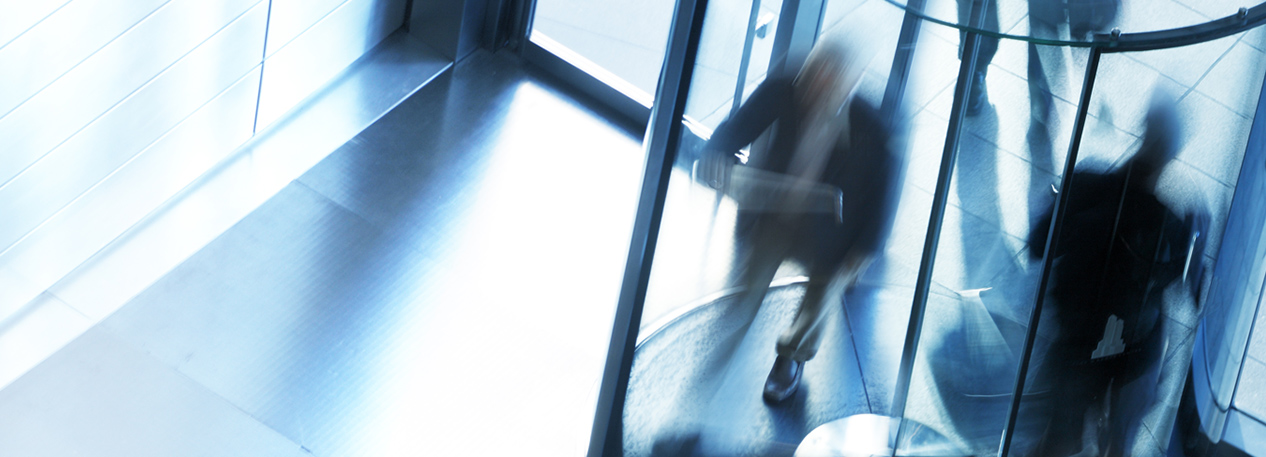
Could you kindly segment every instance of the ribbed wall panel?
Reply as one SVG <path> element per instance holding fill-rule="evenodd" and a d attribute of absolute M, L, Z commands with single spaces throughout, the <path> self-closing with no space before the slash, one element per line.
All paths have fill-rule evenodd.
<path fill-rule="evenodd" d="M 260 130 L 269 125 L 328 82 L 403 23 L 404 0 L 349 0 L 265 61 L 257 125 Z"/>
<path fill-rule="evenodd" d="M 9 246 L 65 205 L 115 170 L 258 65 L 267 12 L 266 3 L 260 3 L 131 95 L 0 189 L 0 214 L 7 214 L 6 223 L 0 226 L 0 250 Z"/>
<path fill-rule="evenodd" d="M 47 1 L 15 1 L 4 7 L 4 14 L 0 14 L 0 48 L 2 48 L 69 2 L 71 0 L 49 0 Z"/>
<path fill-rule="evenodd" d="M 151 14 L 169 0 L 74 0 L 40 22 L 4 47 L 0 49 L 0 98 L 0 116 L 7 114 L 24 100 L 31 96 Z M 8 15 L 9 5 L 0 6 L 0 15 Z"/>
<path fill-rule="evenodd" d="M 16 311 L 208 171 L 262 129 L 319 90 L 403 23 L 404 0 L 52 0 L 0 3 L 0 212 L 6 219 L 0 226 L 0 325 L 20 315 Z"/>
<path fill-rule="evenodd" d="M 43 228 L 0 256 L 0 264 L 15 267 L 25 280 L 40 284 L 50 284 L 70 271 L 195 179 L 251 137 L 252 115 L 255 107 L 260 68 L 256 66 L 234 84 L 93 189 L 52 216 Z"/>
<path fill-rule="evenodd" d="M 110 43 L 7 115 L 0 119 L 0 138 L 6 138 L 5 155 L 0 164 L 0 185 L 7 182 L 35 162 L 196 48 L 255 5 L 262 11 L 267 5 L 259 0 L 229 0 L 209 2 L 198 0 L 174 0 Z M 258 62 L 259 54 L 247 48 L 234 51 Z M 251 33 L 260 34 L 265 27 L 260 20 L 257 30 L 235 31 L 239 34 Z"/>
<path fill-rule="evenodd" d="M 269 25 L 266 56 L 270 56 L 293 40 L 345 2 L 347 0 L 272 0 L 271 7 L 271 15 Z"/>

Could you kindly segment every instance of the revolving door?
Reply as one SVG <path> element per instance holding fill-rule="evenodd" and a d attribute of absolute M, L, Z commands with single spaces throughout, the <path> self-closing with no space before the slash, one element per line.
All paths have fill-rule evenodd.
<path fill-rule="evenodd" d="M 1241 202 L 1264 198 L 1258 190 L 1237 187 L 1262 139 L 1255 124 L 1266 65 L 1265 5 L 1248 9 L 1174 3 L 1169 10 L 1140 2 L 968 0 L 785 0 L 770 4 L 680 0 L 677 6 L 647 136 L 644 182 L 589 455 L 1029 455 L 1051 447 L 1052 436 L 1069 437 L 1069 449 L 1124 455 L 1167 453 L 1202 318 L 1242 316 L 1247 306 L 1206 302 L 1254 286 L 1216 277 L 1235 268 L 1222 259 L 1238 248 L 1220 243 L 1226 227 L 1244 227 Z M 776 343 L 797 318 L 807 295 L 817 296 L 814 262 L 780 255 L 763 276 L 750 274 L 758 258 L 750 221 L 834 213 L 840 224 L 851 223 L 850 202 L 878 198 L 825 187 L 821 204 L 789 205 L 779 197 L 799 176 L 754 175 L 740 170 L 779 154 L 778 125 L 745 142 L 725 183 L 705 178 L 714 135 L 767 88 L 793 79 L 820 39 L 848 43 L 855 84 L 849 93 L 850 123 L 866 112 L 883 128 L 851 130 L 897 159 L 888 213 L 882 244 L 855 278 L 828 286 L 816 350 L 803 365 L 795 393 L 782 401 L 762 401 L 761 390 L 777 358 Z M 1132 311 L 1088 312 L 1094 318 L 1070 319 L 1074 284 L 1077 254 L 1097 249 L 1109 252 L 1093 259 L 1141 258 L 1153 267 L 1139 281 L 1147 289 Z M 1163 231 L 1121 216 L 1145 205 L 1162 208 L 1182 234 L 1140 254 L 1128 235 Z M 1065 387 L 1066 365 L 1094 374 L 1099 363 L 1126 358 L 1129 374 L 1113 378 L 1092 398 Z M 1073 431 L 1052 432 L 1052 413 L 1075 396 L 1088 417 L 1112 418 L 1110 428 L 1079 417 Z M 1086 361 L 1068 365 L 1067 341 L 1086 322 L 1104 337 Z M 780 12 L 767 34 L 769 55 L 751 55 L 758 13 L 773 8 Z M 1146 175 L 1138 158 L 1158 148 L 1169 150 L 1162 168 Z M 1064 234 L 1073 229 L 1107 234 L 1099 245 Z M 1111 216 L 1104 220 L 1073 216 L 1099 203 Z M 1089 188 L 1103 176 L 1124 176 L 1123 187 Z M 818 232 L 789 231 L 812 249 Z M 1141 181 L 1149 191 L 1145 203 L 1131 193 Z M 1117 284 L 1105 266 L 1097 282 Z M 761 277 L 768 290 L 754 290 L 752 277 Z M 1244 329 L 1223 340 L 1248 340 Z"/>

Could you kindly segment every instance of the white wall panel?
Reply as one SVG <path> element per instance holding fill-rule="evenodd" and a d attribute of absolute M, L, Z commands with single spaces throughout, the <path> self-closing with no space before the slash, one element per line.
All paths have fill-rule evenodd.
<path fill-rule="evenodd" d="M 267 10 L 266 3 L 261 2 L 116 106 L 66 141 L 0 189 L 0 214 L 6 214 L 6 223 L 0 226 L 0 247 L 8 247 L 68 203 L 111 173 L 258 65 L 261 54 Z"/>
<path fill-rule="evenodd" d="M 0 284 L 32 285 L 33 287 L 17 287 L 2 297 L 7 303 L 24 303 L 54 283 L 194 180 L 251 137 L 260 71 L 256 66 L 230 88 L 207 104 L 104 181 L 51 217 L 43 227 L 0 255 Z M 0 305 L 0 322 L 5 318 L 4 307 Z M 24 292 L 27 296 L 13 295 Z"/>
<path fill-rule="evenodd" d="M 0 162 L 0 185 L 8 181 L 57 146 L 243 14 L 253 5 L 267 4 L 258 0 L 174 0 L 93 55 L 0 120 L 0 138 L 6 138 L 5 155 Z M 249 55 L 251 49 L 241 49 L 242 55 Z"/>
<path fill-rule="evenodd" d="M 4 47 L 13 40 L 40 22 L 71 0 L 48 0 L 46 1 L 12 1 L 0 4 L 0 48 Z"/>
<path fill-rule="evenodd" d="M 0 212 L 7 219 L 0 227 L 0 324 L 16 315 L 21 308 L 207 172 L 263 128 L 327 86 L 350 65 L 403 24 L 404 0 L 46 0 L 0 4 Z M 365 89 L 353 85 L 325 94 L 342 101 L 326 107 L 345 115 L 335 104 L 365 105 L 364 97 L 382 96 L 376 86 Z M 255 173 L 276 174 L 301 165 L 277 160 L 254 163 Z M 207 216 L 186 207 L 185 223 Z M 375 72 L 409 71 L 415 61 Z M 289 132 L 289 137 L 312 137 L 311 131 Z M 260 61 L 265 54 L 265 34 L 270 58 Z"/>
<path fill-rule="evenodd" d="M 180 194 L 56 284 L 48 290 L 94 320 L 105 318 L 260 205 L 280 189 L 342 145 L 451 64 L 447 59 L 398 30 L 335 82 L 301 108 L 281 126 L 255 138 Z M 153 165 L 155 172 L 201 167 L 205 162 L 173 159 L 170 165 Z M 5 277 L 0 269 L 0 315 L 4 314 Z M 197 149 L 202 142 L 194 141 L 180 148 Z M 153 201 L 138 194 L 135 198 L 142 203 Z M 145 160 L 151 152 L 145 152 L 137 161 Z M 120 199 L 132 200 L 131 194 Z"/>
<path fill-rule="evenodd" d="M 328 82 L 402 24 L 405 0 L 350 0 L 265 61 L 258 116 L 257 130 L 263 129 Z"/>
<path fill-rule="evenodd" d="M 347 0 L 272 0 L 271 5 L 266 55 L 270 56 L 300 35 L 306 30 L 345 2 Z"/>
<path fill-rule="evenodd" d="M 75 0 L 60 9 L 11 42 L 0 50 L 0 102 L 0 117 L 9 112 L 16 106 L 149 15 L 168 0 Z"/>

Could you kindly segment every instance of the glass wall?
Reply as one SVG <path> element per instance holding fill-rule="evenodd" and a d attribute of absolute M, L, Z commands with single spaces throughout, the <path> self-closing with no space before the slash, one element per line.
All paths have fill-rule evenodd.
<path fill-rule="evenodd" d="M 1167 452 L 1202 313 L 1229 314 L 1215 303 L 1204 309 L 1262 84 L 1261 32 L 1233 33 L 1266 19 L 1258 10 L 1188 30 L 1124 36 L 1111 28 L 1147 31 L 1209 22 L 1190 8 L 1153 17 L 1120 3 L 1103 19 L 1086 22 L 1080 5 L 1048 12 L 1044 3 L 1009 1 L 939 1 L 835 0 L 785 3 L 768 52 L 733 32 L 760 15 L 763 5 L 708 7 L 679 122 L 685 125 L 669 148 L 662 215 L 636 331 L 622 412 L 622 450 L 629 455 L 789 455 L 798 450 L 1025 455 L 1043 449 L 1134 455 Z M 719 79 L 715 70 L 726 54 L 740 56 L 739 75 Z M 813 15 L 810 21 L 789 20 L 787 14 Z M 812 45 L 796 40 L 811 27 Z M 975 55 L 974 68 L 959 59 Z M 1218 38 L 1196 43 L 1195 34 Z"/>

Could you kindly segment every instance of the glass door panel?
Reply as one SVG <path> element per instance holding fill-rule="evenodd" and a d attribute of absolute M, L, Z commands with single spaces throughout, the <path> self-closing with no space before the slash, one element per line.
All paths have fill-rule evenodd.
<path fill-rule="evenodd" d="M 1048 344 L 1036 344 L 1018 423 L 1032 425 L 1031 431 L 1017 430 L 1016 438 L 1059 452 L 1122 452 L 1126 455 L 1165 453 L 1191 363 L 1200 307 L 1217 254 L 1244 153 L 1256 101 L 1255 89 L 1260 87 L 1262 75 L 1225 71 L 1261 61 L 1254 53 L 1238 55 L 1231 50 L 1244 44 L 1240 34 L 1188 47 L 1166 50 L 1102 55 L 1098 69 L 1072 185 L 1037 335 Z M 1230 335 L 1246 333 L 1250 322 L 1227 328 Z M 1210 58 L 1207 51 L 1216 49 L 1223 59 Z"/>
<path fill-rule="evenodd" d="M 790 210 L 786 189 L 796 181 L 788 163 L 796 152 L 776 136 L 801 137 L 785 113 L 775 128 L 759 121 L 740 129 L 721 126 L 721 121 L 787 107 L 795 98 L 755 98 L 771 90 L 795 91 L 795 72 L 762 76 L 761 68 L 784 57 L 776 49 L 768 56 L 760 44 L 788 31 L 771 29 L 753 41 L 744 89 L 736 89 L 747 25 L 776 6 L 709 2 L 683 120 L 691 129 L 676 147 L 659 233 L 623 410 L 623 446 L 626 455 L 740 455 L 791 454 L 814 429 L 857 415 L 889 415 L 931 202 L 928 180 L 934 182 L 948 123 L 930 108 L 941 93 L 953 87 L 956 45 L 925 30 L 898 47 L 904 12 L 883 0 L 851 0 L 852 5 L 818 4 L 836 16 L 822 24 L 822 39 L 845 44 L 850 53 L 848 71 L 857 81 L 848 110 L 849 141 L 840 154 L 862 163 L 879 156 L 892 161 L 846 168 L 851 178 L 812 188 L 818 202 Z M 818 349 L 804 366 L 798 390 L 781 401 L 764 399 L 766 381 L 779 351 L 778 341 L 791 325 L 804 302 L 822 306 Z M 831 233 L 843 226 L 878 228 L 879 246 L 870 252 L 859 246 L 857 260 L 869 267 L 844 269 L 841 258 L 813 258 L 816 252 L 843 252 Z M 910 82 L 900 105 L 880 110 L 889 86 L 889 75 L 899 49 L 913 50 Z M 733 166 L 728 185 L 712 186 L 706 170 L 709 154 L 740 152 L 743 164 Z M 788 229 L 810 218 L 826 233 Z M 733 112 L 735 93 L 743 93 L 751 104 Z M 858 273 L 857 277 L 836 276 L 843 271 Z M 820 292 L 822 300 L 804 299 Z"/>
<path fill-rule="evenodd" d="M 940 237 L 904 417 L 937 431 L 972 455 L 996 454 L 1011 406 L 1012 394 L 1043 263 L 1042 253 L 1029 247 L 1030 232 L 1052 202 L 1065 163 L 1088 53 L 1084 50 L 1039 46 L 1015 40 L 982 40 L 979 64 L 983 94 L 977 111 L 970 108 L 972 96 L 968 95 Z M 927 107 L 935 116 L 949 118 L 954 91 L 945 91 Z"/>

